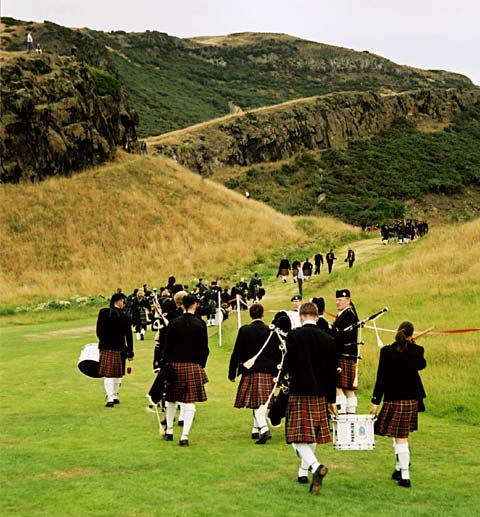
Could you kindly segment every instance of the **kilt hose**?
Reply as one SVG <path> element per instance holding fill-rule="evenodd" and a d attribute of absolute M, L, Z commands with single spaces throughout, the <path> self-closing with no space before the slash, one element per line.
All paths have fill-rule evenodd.
<path fill-rule="evenodd" d="M 112 378 L 119 378 L 124 376 L 125 372 L 125 360 L 123 356 L 121 351 L 111 350 L 99 350 L 99 363 L 98 374 L 103 377 Z"/>
<path fill-rule="evenodd" d="M 341 368 L 341 372 L 337 375 L 337 387 L 339 388 L 351 390 L 357 390 L 358 386 L 354 385 L 355 378 L 356 372 L 356 361 L 351 359 L 342 357 L 337 358 L 338 363 L 338 367 Z"/>
<path fill-rule="evenodd" d="M 248 375 L 243 375 L 239 384 L 234 405 L 235 408 L 243 408 L 258 409 L 263 404 L 265 404 L 274 386 L 273 375 L 266 373 L 260 373 L 256 372 Z"/>
<path fill-rule="evenodd" d="M 316 396 L 292 395 L 290 393 L 286 415 L 286 443 L 327 443 L 331 441 L 329 432 L 326 397 Z"/>
<path fill-rule="evenodd" d="M 204 384 L 208 382 L 208 378 L 203 367 L 196 363 L 182 362 L 173 362 L 169 363 L 172 368 L 171 380 L 167 386 L 165 400 L 169 402 L 178 402 L 189 403 L 202 402 L 207 400 Z"/>
<path fill-rule="evenodd" d="M 391 402 L 384 402 L 375 425 L 375 434 L 397 438 L 407 438 L 409 433 L 418 429 L 418 400 L 398 400 Z"/>

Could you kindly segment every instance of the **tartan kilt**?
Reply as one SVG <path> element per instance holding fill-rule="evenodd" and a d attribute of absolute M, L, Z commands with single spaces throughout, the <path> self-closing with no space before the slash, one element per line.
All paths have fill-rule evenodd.
<path fill-rule="evenodd" d="M 286 443 L 299 443 L 303 442 L 310 443 L 327 443 L 331 441 L 329 431 L 326 398 L 321 396 L 303 396 L 290 394 L 286 414 Z"/>
<path fill-rule="evenodd" d="M 384 402 L 374 427 L 375 434 L 397 438 L 407 438 L 409 433 L 418 429 L 418 400 L 398 400 L 391 402 Z"/>
<path fill-rule="evenodd" d="M 234 405 L 235 408 L 244 408 L 257 409 L 268 400 L 268 398 L 274 386 L 273 376 L 271 374 L 257 372 L 247 375 L 243 375 L 239 384 Z M 269 405 L 271 405 L 271 400 Z"/>
<path fill-rule="evenodd" d="M 99 376 L 103 377 L 114 378 L 119 378 L 124 376 L 125 372 L 125 360 L 123 356 L 121 351 L 111 350 L 99 350 L 99 365 L 98 372 Z"/>
<path fill-rule="evenodd" d="M 173 362 L 169 363 L 172 368 L 171 380 L 166 390 L 165 400 L 171 402 L 180 402 L 187 403 L 202 402 L 207 400 L 204 384 L 208 382 L 208 378 L 203 367 L 196 363 L 184 362 Z"/>
<path fill-rule="evenodd" d="M 280 269 L 280 275 L 283 276 L 287 276 L 289 275 L 289 271 L 288 268 L 284 268 Z"/>
<path fill-rule="evenodd" d="M 356 362 L 355 360 L 343 357 L 337 357 L 338 367 L 341 368 L 341 372 L 337 375 L 337 387 L 339 388 L 351 390 L 357 390 L 358 386 L 353 383 L 355 383 L 356 369 Z"/>

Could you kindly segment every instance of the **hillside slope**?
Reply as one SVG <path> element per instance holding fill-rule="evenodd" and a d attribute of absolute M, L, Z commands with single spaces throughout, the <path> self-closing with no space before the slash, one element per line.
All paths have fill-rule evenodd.
<path fill-rule="evenodd" d="M 35 185 L 0 185 L 1 202 L 0 218 L 2 222 L 0 263 L 2 290 L 2 303 L 76 294 L 84 295 L 111 292 L 119 286 L 126 290 L 149 281 L 162 286 L 173 272 L 180 281 L 189 282 L 200 275 L 206 278 L 251 273 L 256 264 L 270 260 L 276 264 L 280 254 L 292 249 L 300 249 L 320 240 L 325 247 L 334 242 L 345 242 L 358 236 L 360 231 L 332 219 L 292 218 L 186 170 L 174 162 L 163 158 L 132 156 L 122 152 L 115 162 L 80 173 L 70 178 L 52 178 Z"/>
<path fill-rule="evenodd" d="M 51 22 L 40 24 L 3 18 L 4 28 L 1 44 L 4 50 L 23 50 L 26 30 L 32 30 L 35 42 L 40 42 L 46 52 L 68 56 L 73 45 L 78 48 L 78 58 L 84 62 L 112 73 L 128 89 L 130 102 L 140 117 L 139 135 L 144 136 L 162 133 L 228 114 L 231 106 L 237 106 L 244 110 L 336 91 L 374 91 L 395 92 L 424 88 L 472 87 L 472 81 L 459 74 L 442 71 L 428 71 L 399 65 L 381 56 L 304 40 L 289 35 L 248 33 L 217 37 L 181 39 L 157 32 L 129 33 L 121 31 L 107 33 L 85 29 L 70 29 Z"/>

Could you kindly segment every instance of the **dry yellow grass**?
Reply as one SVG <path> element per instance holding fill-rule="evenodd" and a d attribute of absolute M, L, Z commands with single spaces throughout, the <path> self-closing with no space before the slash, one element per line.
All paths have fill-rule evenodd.
<path fill-rule="evenodd" d="M 175 274 L 180 281 L 188 282 L 200 275 L 210 278 L 229 271 L 249 274 L 258 256 L 268 250 L 296 244 L 300 247 L 315 235 L 353 231 L 352 227 L 331 219 L 293 218 L 281 214 L 269 207 L 231 191 L 220 185 L 188 171 L 173 161 L 159 157 L 139 157 L 120 153 L 115 162 L 68 178 L 51 178 L 40 184 L 1 185 L 2 254 L 1 263 L 2 303 L 12 303 L 29 299 L 107 293 L 118 287 L 128 290 L 146 282 L 164 286 L 169 275 Z M 305 232 L 306 225 L 313 227 L 313 232 Z"/>

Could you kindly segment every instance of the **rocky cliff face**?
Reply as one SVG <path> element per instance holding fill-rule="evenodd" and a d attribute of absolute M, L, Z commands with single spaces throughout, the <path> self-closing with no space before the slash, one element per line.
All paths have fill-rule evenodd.
<path fill-rule="evenodd" d="M 2 121 L 0 133 L 1 182 L 37 181 L 53 175 L 65 175 L 82 168 L 103 162 L 113 157 L 117 146 L 136 142 L 135 125 L 137 121 L 135 113 L 130 111 L 123 96 L 117 101 L 110 95 L 99 95 L 94 81 L 88 69 L 74 58 L 49 55 L 28 55 L 16 53 L 3 53 L 2 58 L 2 86 L 1 105 Z"/>
<path fill-rule="evenodd" d="M 158 152 L 174 158 L 187 167 L 204 175 L 212 173 L 216 167 L 237 165 L 246 166 L 256 163 L 276 161 L 287 158 L 300 151 L 318 149 L 337 149 L 345 147 L 352 141 L 368 139 L 391 127 L 396 119 L 406 119 L 421 125 L 447 125 L 454 114 L 480 102 L 480 90 L 422 90 L 392 95 L 382 95 L 370 92 L 333 94 L 285 104 L 270 108 L 256 110 L 215 123 L 159 137 L 151 143 Z"/>

